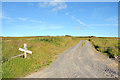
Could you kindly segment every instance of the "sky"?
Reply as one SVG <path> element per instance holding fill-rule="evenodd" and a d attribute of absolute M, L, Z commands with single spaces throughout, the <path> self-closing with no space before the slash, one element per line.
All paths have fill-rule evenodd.
<path fill-rule="evenodd" d="M 0 18 L 2 18 L 2 36 L 11 36 L 15 37 L 26 36 L 62 36 L 66 35 L 77 36 L 88 36 L 107 37 L 118 37 L 118 3 L 116 2 L 3 2 L 2 5 L 2 15 Z"/>

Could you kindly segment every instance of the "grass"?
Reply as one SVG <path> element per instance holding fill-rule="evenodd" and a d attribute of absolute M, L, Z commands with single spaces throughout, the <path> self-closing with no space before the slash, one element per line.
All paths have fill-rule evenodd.
<path fill-rule="evenodd" d="M 32 72 L 36 72 L 36 71 L 41 69 L 51 64 L 57 57 L 57 55 L 58 55 L 68 49 L 69 47 L 74 45 L 78 43 L 80 39 L 78 39 L 74 37 L 30 37 L 28 38 L 3 38 L 2 45 L 2 60 L 3 58 L 2 69 L 3 70 L 2 77 L 5 78 L 16 78 L 23 77 L 27 75 Z M 27 45 L 28 50 L 30 50 L 34 53 L 32 55 L 28 54 L 27 53 L 27 58 L 25 59 L 21 57 L 16 57 L 18 58 L 11 59 L 7 61 L 6 59 L 11 57 L 22 53 L 17 49 L 22 48 L 23 48 L 23 44 L 26 43 Z"/>
<path fill-rule="evenodd" d="M 85 40 L 83 40 L 81 46 L 84 46 L 85 44 Z"/>
<path fill-rule="evenodd" d="M 23 77 L 33 72 L 35 72 L 42 69 L 47 66 L 48 66 L 55 60 L 56 60 L 58 55 L 62 53 L 69 48 L 69 47 L 74 45 L 78 43 L 80 41 L 78 40 L 83 40 L 82 46 L 84 46 L 85 43 L 84 40 L 88 40 L 89 41 L 93 44 L 96 49 L 97 50 L 104 54 L 109 56 L 110 57 L 120 56 L 120 52 L 118 52 L 118 49 L 120 49 L 120 46 L 118 46 L 118 39 L 116 38 L 98 38 L 80 37 L 72 37 L 68 36 L 64 37 L 47 37 L 43 36 L 45 37 L 22 37 L 14 38 L 16 37 L 10 38 L 12 37 L 4 38 L 3 37 L 2 46 L 2 60 L 3 58 L 2 66 L 3 74 L 2 72 L 2 77 L 5 78 L 16 78 Z M 32 55 L 28 54 L 27 53 L 27 58 L 25 59 L 21 57 L 16 57 L 18 58 L 11 59 L 7 61 L 8 60 L 6 59 L 11 57 L 23 53 L 18 50 L 19 48 L 23 48 L 23 44 L 26 43 L 27 45 L 28 50 L 30 50 L 34 53 Z"/>
<path fill-rule="evenodd" d="M 92 39 L 88 39 L 88 41 L 91 41 L 93 45 L 96 49 L 97 51 L 101 52 L 106 55 L 110 57 L 108 58 L 115 58 L 116 56 L 120 56 L 120 52 L 118 51 L 120 48 L 118 44 L 118 38 L 90 38 Z"/>

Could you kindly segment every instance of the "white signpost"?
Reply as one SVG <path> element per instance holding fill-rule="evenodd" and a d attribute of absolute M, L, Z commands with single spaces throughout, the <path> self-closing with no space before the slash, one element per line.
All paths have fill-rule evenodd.
<path fill-rule="evenodd" d="M 24 58 L 28 57 L 27 56 L 27 53 L 32 54 L 32 51 L 27 50 L 27 44 L 24 44 L 24 48 L 22 49 L 23 48 L 19 48 L 19 50 L 24 52 Z"/>

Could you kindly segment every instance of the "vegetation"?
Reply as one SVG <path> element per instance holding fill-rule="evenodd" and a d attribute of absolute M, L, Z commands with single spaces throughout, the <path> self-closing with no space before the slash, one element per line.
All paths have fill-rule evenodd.
<path fill-rule="evenodd" d="M 79 39 L 72 37 L 37 37 L 21 38 L 12 38 L 8 37 L 10 38 L 3 38 L 2 45 L 2 53 L 3 57 L 1 58 L 3 58 L 2 67 L 3 72 L 2 75 L 3 78 L 14 78 L 25 77 L 23 76 L 30 74 L 28 73 L 34 72 L 43 68 L 46 66 L 50 65 L 50 63 L 51 63 L 57 58 L 57 54 L 58 55 L 67 49 L 71 46 L 72 46 L 78 43 L 79 41 Z M 25 59 L 21 57 L 16 57 L 18 58 L 11 59 L 7 61 L 7 58 L 9 58 L 16 55 L 23 53 L 18 50 L 18 49 L 23 47 L 24 42 L 25 43 L 27 44 L 27 49 L 32 51 L 33 53 L 32 55 L 28 54 L 27 53 L 27 58 Z"/>
<path fill-rule="evenodd" d="M 71 35 L 64 35 L 67 37 L 71 37 Z"/>
<path fill-rule="evenodd" d="M 23 76 L 30 74 L 28 73 L 34 72 L 40 70 L 49 65 L 55 60 L 56 60 L 57 56 L 58 55 L 68 49 L 69 47 L 74 45 L 78 43 L 80 41 L 78 40 L 83 40 L 82 46 L 84 46 L 85 42 L 84 40 L 88 40 L 89 41 L 93 44 L 96 49 L 104 54 L 109 56 L 110 58 L 114 58 L 116 56 L 120 56 L 120 52 L 117 51 L 120 50 L 120 46 L 118 44 L 118 38 L 113 38 L 89 37 L 78 37 L 64 36 L 60 37 L 60 36 L 55 37 L 45 36 L 44 37 L 40 36 L 41 37 L 11 37 L 3 38 L 2 45 L 2 60 L 3 58 L 2 67 L 3 72 L 2 77 L 5 78 L 14 78 L 25 77 Z M 18 49 L 23 47 L 24 42 L 25 43 L 27 44 L 27 49 L 32 51 L 33 53 L 32 55 L 28 54 L 27 53 L 27 58 L 25 59 L 21 57 L 13 58 L 15 59 L 6 60 L 11 57 L 23 53 L 18 50 Z"/>
<path fill-rule="evenodd" d="M 120 46 L 118 44 L 118 38 L 90 38 L 92 39 L 87 39 L 92 42 L 92 43 L 96 49 L 98 51 L 103 52 L 101 53 L 105 54 L 109 56 L 109 58 L 113 58 L 117 56 L 120 56 L 120 52 L 118 51 L 120 48 Z"/>
<path fill-rule="evenodd" d="M 85 40 L 83 40 L 81 46 L 84 46 L 85 44 Z"/>

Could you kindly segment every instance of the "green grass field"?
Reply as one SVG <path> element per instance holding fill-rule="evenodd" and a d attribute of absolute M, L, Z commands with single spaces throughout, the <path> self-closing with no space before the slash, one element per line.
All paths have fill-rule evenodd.
<path fill-rule="evenodd" d="M 118 44 L 118 38 L 92 38 L 88 40 L 92 42 L 92 43 L 96 49 L 98 51 L 108 56 L 110 57 L 108 58 L 113 58 L 117 56 L 120 56 L 120 52 L 118 51 L 120 48 L 120 46 Z"/>
<path fill-rule="evenodd" d="M 41 69 L 45 67 L 46 66 L 50 65 L 50 63 L 51 63 L 58 57 L 56 56 L 68 49 L 69 47 L 74 45 L 78 43 L 79 41 L 79 39 L 71 37 L 32 37 L 29 38 L 3 38 L 2 45 L 2 54 L 3 58 L 2 69 L 3 70 L 2 77 L 5 78 L 14 78 L 25 77 L 23 76 L 27 75 L 32 72 L 36 72 L 36 71 Z M 7 60 L 5 59 L 10 58 L 10 57 L 23 53 L 18 50 L 19 48 L 23 48 L 23 44 L 26 43 L 27 45 L 28 50 L 30 50 L 34 53 L 32 55 L 28 54 L 27 53 L 27 58 L 25 59 L 21 57 L 16 57 L 18 58 L 11 59 L 7 61 Z"/>

